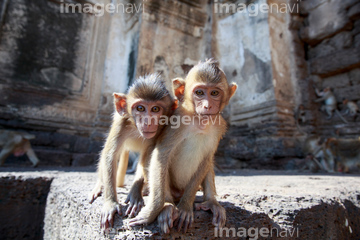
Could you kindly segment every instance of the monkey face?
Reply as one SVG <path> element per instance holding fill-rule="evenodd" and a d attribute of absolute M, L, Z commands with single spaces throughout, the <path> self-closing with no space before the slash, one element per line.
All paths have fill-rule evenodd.
<path fill-rule="evenodd" d="M 166 106 L 163 105 L 161 101 L 155 101 L 157 102 L 139 100 L 132 104 L 131 111 L 133 117 L 135 121 L 137 129 L 144 138 L 149 139 L 153 138 L 156 134 L 158 129 L 159 123 L 160 118 L 164 113 Z"/>
<path fill-rule="evenodd" d="M 211 115 L 218 114 L 220 111 L 221 101 L 222 103 L 224 93 L 221 89 L 215 86 L 214 87 L 207 85 L 202 84 L 194 87 L 193 92 L 192 90 L 193 100 L 194 104 L 196 113 L 202 115 Z"/>

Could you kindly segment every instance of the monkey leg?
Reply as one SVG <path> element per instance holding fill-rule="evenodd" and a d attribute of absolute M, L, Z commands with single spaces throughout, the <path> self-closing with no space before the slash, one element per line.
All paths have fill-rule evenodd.
<path fill-rule="evenodd" d="M 28 148 L 26 153 L 29 159 L 33 164 L 33 167 L 37 167 L 38 163 L 39 163 L 39 159 L 37 157 L 35 153 L 31 147 L 29 140 L 28 142 Z"/>
<path fill-rule="evenodd" d="M 116 186 L 119 187 L 123 187 L 124 185 L 125 177 L 128 164 L 129 156 L 129 150 L 123 150 L 120 156 L 120 159 L 117 165 L 117 173 Z"/>
<path fill-rule="evenodd" d="M 226 211 L 218 202 L 215 197 L 216 193 L 215 182 L 214 183 L 215 174 L 213 169 L 210 169 L 206 177 L 202 183 L 202 185 L 204 192 L 204 202 L 202 203 L 195 203 L 195 209 L 198 210 L 202 210 L 206 211 L 211 210 L 213 214 L 213 218 L 212 223 L 215 227 L 220 227 L 218 228 L 224 227 L 226 220 Z"/>

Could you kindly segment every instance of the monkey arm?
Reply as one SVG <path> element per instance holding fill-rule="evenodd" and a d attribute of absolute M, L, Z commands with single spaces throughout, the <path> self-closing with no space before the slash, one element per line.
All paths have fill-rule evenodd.
<path fill-rule="evenodd" d="M 147 180 L 147 173 L 145 169 L 150 159 L 153 148 L 153 146 L 151 146 L 144 150 L 142 151 L 140 155 L 140 161 L 138 162 L 134 181 L 126 200 L 125 203 L 130 203 L 125 213 L 125 216 L 129 215 L 130 218 L 136 216 L 144 205 L 144 201 L 142 196 L 142 192 L 145 180 L 146 182 Z"/>
<path fill-rule="evenodd" d="M 137 217 L 129 221 L 129 226 L 133 226 L 137 225 L 148 224 L 154 221 L 161 211 L 164 206 L 165 200 L 165 192 L 168 176 L 168 165 L 167 156 L 171 155 L 171 150 L 163 151 L 159 150 L 165 148 L 157 146 L 154 150 L 150 161 L 149 182 L 150 193 L 149 197 L 149 201 L 147 205 L 142 209 Z"/>
<path fill-rule="evenodd" d="M 108 136 L 103 150 L 101 156 L 99 166 L 99 179 L 103 185 L 104 195 L 104 204 L 101 213 L 101 223 L 100 225 L 102 229 L 107 229 L 108 227 L 113 225 L 115 211 L 121 214 L 120 204 L 117 201 L 116 184 L 117 162 L 120 156 L 124 143 L 127 138 L 131 136 L 132 129 L 126 127 L 126 122 L 119 119 L 115 119 Z"/>
<path fill-rule="evenodd" d="M 177 220 L 178 230 L 179 232 L 184 224 L 184 233 L 190 227 L 194 219 L 193 216 L 193 204 L 195 199 L 196 193 L 200 185 L 203 181 L 208 173 L 208 171 L 204 171 L 204 169 L 210 169 L 212 166 L 212 157 L 206 156 L 199 165 L 193 176 L 186 187 L 183 195 L 178 205 L 179 213 L 179 217 Z"/>
<path fill-rule="evenodd" d="M 183 131 L 179 129 L 174 130 L 168 129 L 162 139 L 158 141 L 158 142 L 152 153 L 150 161 L 149 172 L 148 170 L 149 178 L 149 192 L 150 190 L 149 200 L 147 204 L 140 212 L 138 216 L 134 218 L 129 221 L 129 226 L 134 226 L 138 225 L 147 224 L 153 222 L 162 210 L 164 206 L 165 200 L 169 200 L 168 199 L 170 192 L 169 168 L 171 164 L 171 160 L 175 150 L 181 142 L 184 137 Z M 178 139 L 175 141 L 172 139 Z"/>
<path fill-rule="evenodd" d="M 211 210 L 213 214 L 213 217 L 212 224 L 217 227 L 222 227 L 225 225 L 226 219 L 226 212 L 224 208 L 219 204 L 215 197 L 216 193 L 215 180 L 214 182 L 215 174 L 213 168 L 211 168 L 207 174 L 202 184 L 203 189 L 204 193 L 204 202 L 202 203 L 196 203 L 195 205 L 195 209 L 198 210 L 202 210 L 206 211 Z"/>

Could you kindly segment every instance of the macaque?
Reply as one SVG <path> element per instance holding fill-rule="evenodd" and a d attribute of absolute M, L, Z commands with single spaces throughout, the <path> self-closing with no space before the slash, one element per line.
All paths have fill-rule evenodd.
<path fill-rule="evenodd" d="M 320 137 L 316 136 L 311 136 L 306 139 L 303 148 L 303 150 L 307 160 L 311 160 L 310 166 L 310 170 L 314 172 L 318 171 L 319 169 L 323 170 L 327 172 L 333 172 L 332 168 L 326 160 L 324 154 L 324 141 L 325 140 Z"/>
<path fill-rule="evenodd" d="M 35 136 L 27 133 L 5 130 L 0 130 L 0 147 L 2 147 L 2 150 L 0 154 L 0 166 L 2 166 L 9 155 L 13 154 L 14 156 L 18 157 L 23 155 L 26 154 L 33 165 L 35 167 L 39 164 L 39 160 L 36 155 L 32 148 L 29 140 L 33 139 L 36 137 Z"/>
<path fill-rule="evenodd" d="M 329 138 L 325 143 L 325 157 L 329 159 L 335 163 L 336 161 L 336 171 L 341 172 L 349 172 L 352 170 L 360 170 L 360 139 L 343 139 Z"/>
<path fill-rule="evenodd" d="M 127 198 L 126 203 L 130 203 L 125 215 L 135 216 L 144 204 L 142 194 L 142 189 L 147 180 L 147 172 L 146 170 L 151 153 L 155 144 L 155 140 L 160 134 L 164 126 L 160 122 L 161 118 L 165 116 L 169 117 L 177 106 L 177 102 L 170 95 L 161 77 L 157 74 L 153 74 L 144 77 L 140 77 L 129 89 L 127 94 L 114 93 L 114 104 L 116 110 L 113 117 L 113 121 L 104 147 L 101 153 L 98 169 L 98 180 L 95 187 L 92 192 L 90 198 L 90 204 L 104 191 L 104 204 L 101 213 L 101 228 L 106 229 L 113 224 L 115 211 L 121 214 L 120 206 L 117 200 L 116 185 L 116 177 L 117 179 L 117 186 L 122 185 L 128 163 L 129 151 L 140 152 L 140 157 L 133 185 Z"/>
<path fill-rule="evenodd" d="M 346 108 L 346 110 L 344 115 L 348 115 L 349 114 L 354 117 L 354 120 L 356 120 L 357 116 L 360 112 L 358 105 L 355 102 L 351 101 L 347 100 L 349 99 L 344 99 L 343 102 L 343 104 Z"/>
<path fill-rule="evenodd" d="M 331 119 L 333 115 L 333 113 L 335 111 L 344 123 L 348 123 L 342 116 L 338 110 L 337 107 L 337 101 L 333 93 L 329 87 L 325 88 L 323 91 L 319 91 L 315 86 L 315 90 L 318 97 L 321 97 L 317 99 L 316 98 L 315 102 L 323 102 L 323 104 L 321 107 L 321 111 L 326 112 L 326 114 L 329 116 L 326 118 Z"/>
<path fill-rule="evenodd" d="M 157 218 L 161 229 L 164 233 L 168 233 L 172 227 L 177 225 L 178 232 L 183 227 L 185 233 L 194 221 L 193 211 L 195 195 L 201 184 L 204 194 L 204 202 L 195 205 L 195 210 L 211 210 L 213 214 L 212 224 L 218 227 L 224 227 L 226 219 L 226 211 L 218 202 L 215 197 L 216 191 L 214 177 L 214 156 L 220 140 L 226 131 L 226 122 L 220 114 L 236 91 L 237 87 L 235 83 L 228 84 L 225 74 L 220 68 L 217 61 L 211 59 L 193 66 L 185 80 L 179 79 L 173 79 L 173 89 L 175 95 L 181 104 L 172 117 L 178 117 L 182 122 L 177 128 L 169 125 L 164 130 L 157 140 L 156 146 L 151 157 L 149 171 L 149 185 L 150 191 L 149 200 L 137 217 L 129 220 L 129 226 L 148 224 L 152 222 Z"/>
<path fill-rule="evenodd" d="M 303 133 L 303 132 L 300 127 L 299 125 L 299 121 L 301 123 L 305 123 L 306 121 L 306 114 L 304 105 L 300 104 L 296 112 L 295 113 L 295 119 L 297 128 L 299 131 L 299 132 Z"/>

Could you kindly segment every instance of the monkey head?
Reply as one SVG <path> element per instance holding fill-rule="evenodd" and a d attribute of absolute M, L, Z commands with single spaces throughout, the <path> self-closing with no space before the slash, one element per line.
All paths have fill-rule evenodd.
<path fill-rule="evenodd" d="M 173 110 L 177 109 L 177 101 L 172 98 L 167 90 L 163 81 L 159 74 L 152 74 L 147 76 L 138 78 L 129 89 L 127 95 L 124 94 L 114 93 L 114 102 L 116 110 L 120 115 L 126 117 L 134 122 L 139 132 L 144 138 L 149 139 L 154 138 L 161 128 L 159 125 L 160 116 L 170 116 Z"/>
<path fill-rule="evenodd" d="M 186 108 L 195 113 L 201 115 L 215 115 L 220 113 L 229 102 L 230 99 L 236 91 L 237 87 L 235 83 L 228 84 L 227 79 L 223 70 L 219 68 L 219 63 L 213 59 L 209 59 L 204 62 L 200 62 L 190 70 L 185 80 L 178 78 L 173 80 L 173 88 L 175 96 L 186 106 Z"/>

